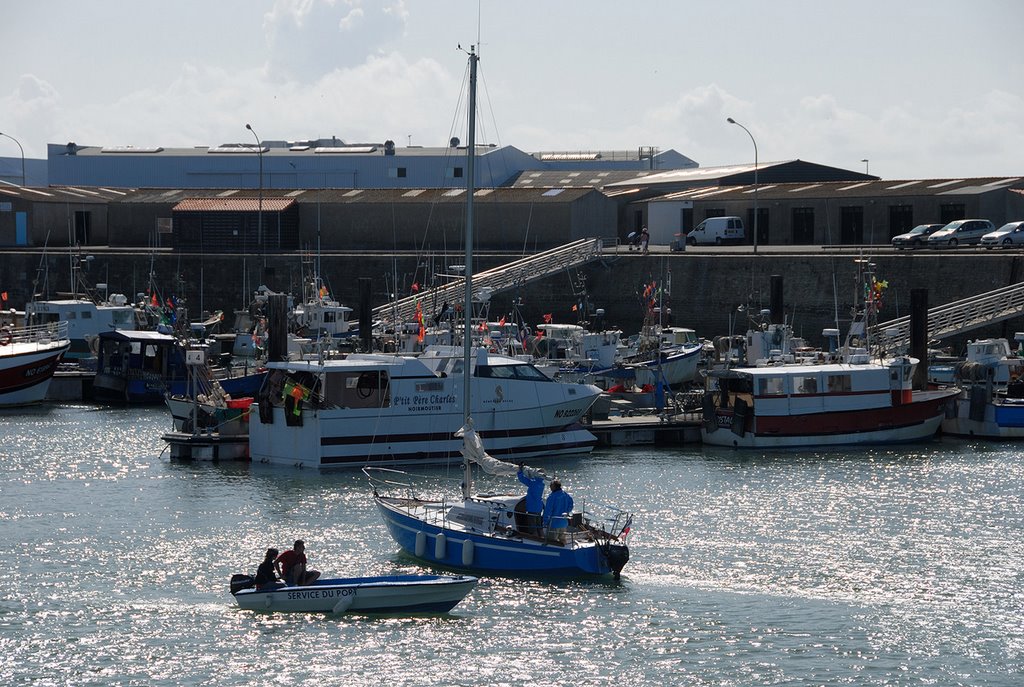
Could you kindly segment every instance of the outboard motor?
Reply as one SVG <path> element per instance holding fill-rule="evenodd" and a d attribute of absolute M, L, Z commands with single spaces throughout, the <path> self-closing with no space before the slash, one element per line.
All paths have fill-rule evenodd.
<path fill-rule="evenodd" d="M 613 573 L 615 579 L 620 579 L 621 571 L 629 560 L 629 550 L 627 545 L 623 544 L 613 544 L 610 542 L 602 546 L 602 551 Z"/>
<path fill-rule="evenodd" d="M 232 596 L 243 590 L 255 587 L 255 579 L 253 576 L 242 574 L 235 574 L 231 576 L 230 585 L 230 589 Z"/>

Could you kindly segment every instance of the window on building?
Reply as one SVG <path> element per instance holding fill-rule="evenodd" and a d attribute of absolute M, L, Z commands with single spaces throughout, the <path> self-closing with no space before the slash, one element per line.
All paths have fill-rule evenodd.
<path fill-rule="evenodd" d="M 454 167 L 448 169 L 447 172 L 448 178 L 463 178 L 463 167 Z"/>
<path fill-rule="evenodd" d="M 726 215 L 725 209 L 721 208 L 706 208 L 705 211 L 704 218 L 722 217 Z"/>
<path fill-rule="evenodd" d="M 391 178 L 406 178 L 407 175 L 405 167 L 394 167 L 388 169 L 388 176 Z"/>

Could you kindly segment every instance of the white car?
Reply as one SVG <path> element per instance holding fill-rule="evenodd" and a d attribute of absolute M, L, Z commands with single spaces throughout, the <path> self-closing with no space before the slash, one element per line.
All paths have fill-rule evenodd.
<path fill-rule="evenodd" d="M 984 235 L 982 238 L 981 244 L 987 249 L 998 247 L 1007 248 L 1016 245 L 1024 245 L 1024 221 L 1013 221 L 1005 224 L 995 231 Z"/>
<path fill-rule="evenodd" d="M 996 230 L 991 221 L 982 219 L 965 219 L 949 222 L 946 226 L 930 235 L 926 242 L 928 248 L 955 248 L 961 245 L 975 245 L 980 244 L 982 237 L 986 234 Z"/>

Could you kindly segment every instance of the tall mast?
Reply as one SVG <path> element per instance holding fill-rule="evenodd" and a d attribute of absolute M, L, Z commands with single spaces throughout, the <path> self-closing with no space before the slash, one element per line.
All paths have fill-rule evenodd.
<path fill-rule="evenodd" d="M 475 51 L 475 46 L 470 46 L 469 61 L 470 66 L 467 159 L 467 191 L 465 245 L 465 274 L 463 356 L 463 384 L 464 426 L 469 427 L 471 423 L 471 402 L 470 385 L 471 381 L 470 360 L 472 344 L 472 290 L 473 264 L 472 260 L 473 246 L 473 207 L 475 188 L 475 122 L 477 69 L 478 57 Z M 463 497 L 469 498 L 471 491 L 471 466 L 469 460 L 464 457 Z"/>

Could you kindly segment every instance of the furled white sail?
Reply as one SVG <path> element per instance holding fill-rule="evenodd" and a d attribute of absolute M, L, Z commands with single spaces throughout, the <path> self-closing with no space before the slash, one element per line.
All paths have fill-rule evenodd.
<path fill-rule="evenodd" d="M 463 439 L 463 446 L 460 450 L 464 458 L 477 464 L 488 474 L 500 476 L 513 476 L 519 471 L 519 466 L 492 457 L 486 451 L 479 436 L 471 426 L 467 424 L 457 431 L 455 435 Z M 524 466 L 523 471 L 527 477 L 540 477 L 545 480 L 549 479 L 542 470 Z"/>

